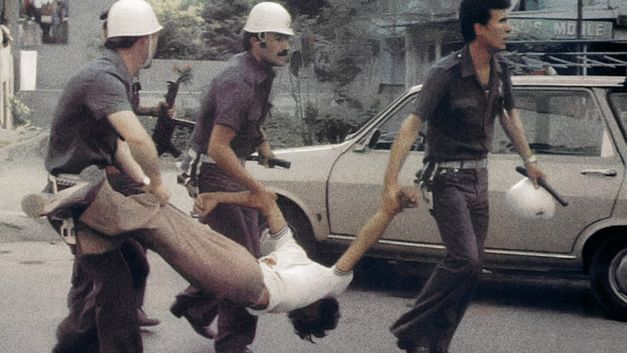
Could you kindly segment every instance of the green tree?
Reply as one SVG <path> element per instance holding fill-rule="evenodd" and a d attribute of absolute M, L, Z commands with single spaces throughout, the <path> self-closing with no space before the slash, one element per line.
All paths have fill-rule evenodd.
<path fill-rule="evenodd" d="M 158 50 L 157 49 L 156 58 L 165 59 L 205 59 L 208 55 L 208 49 L 203 39 L 203 35 L 206 31 L 206 25 L 203 20 L 201 13 L 203 6 L 203 1 L 199 0 L 148 0 L 154 8 L 158 18 L 163 27 L 164 27 L 160 34 Z"/>
<path fill-rule="evenodd" d="M 205 24 L 205 31 L 202 35 L 208 49 L 207 55 L 207 59 L 214 60 L 226 60 L 235 54 L 243 50 L 241 42 L 241 33 L 245 23 L 247 16 L 255 1 L 245 0 L 206 0 L 201 14 Z"/>

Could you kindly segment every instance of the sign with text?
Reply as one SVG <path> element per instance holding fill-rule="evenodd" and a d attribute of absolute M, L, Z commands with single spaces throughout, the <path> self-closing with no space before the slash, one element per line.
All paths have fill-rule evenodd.
<path fill-rule="evenodd" d="M 513 28 L 511 39 L 518 40 L 531 39 L 536 40 L 577 39 L 577 21 L 573 20 L 537 19 L 530 19 L 510 18 L 509 21 Z M 597 40 L 612 39 L 613 23 L 608 21 L 582 21 L 582 39 L 593 39 Z"/>

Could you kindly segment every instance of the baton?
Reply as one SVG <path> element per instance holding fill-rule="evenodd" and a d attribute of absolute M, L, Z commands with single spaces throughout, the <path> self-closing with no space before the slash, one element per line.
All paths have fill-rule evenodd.
<path fill-rule="evenodd" d="M 272 168 L 276 166 L 281 167 L 286 169 L 290 169 L 291 165 L 291 162 L 286 160 L 273 158 L 269 158 L 271 159 L 268 159 L 268 165 L 271 169 Z M 256 155 L 254 156 L 250 156 L 246 158 L 246 160 L 260 162 L 260 157 Z"/>
<path fill-rule="evenodd" d="M 569 202 L 562 197 L 556 190 L 552 188 L 550 184 L 543 178 L 539 178 L 537 181 L 539 185 L 543 188 L 556 200 L 564 207 L 568 206 Z M 516 171 L 522 175 L 528 178 L 527 169 L 523 166 L 516 166 Z"/>

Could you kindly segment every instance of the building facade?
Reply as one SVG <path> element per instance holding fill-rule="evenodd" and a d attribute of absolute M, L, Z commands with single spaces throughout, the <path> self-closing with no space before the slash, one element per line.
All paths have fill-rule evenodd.
<path fill-rule="evenodd" d="M 507 57 L 516 74 L 537 73 L 550 67 L 558 74 L 584 74 L 624 75 L 627 64 L 627 0 L 581 0 L 581 11 L 578 11 L 578 0 L 514 0 L 510 17 L 514 29 L 508 49 Z M 460 0 L 395 0 L 378 18 L 378 26 L 386 32 L 387 40 L 396 44 L 396 51 L 389 51 L 383 61 L 383 82 L 407 86 L 420 83 L 432 63 L 447 54 L 463 46 L 458 25 L 458 9 Z"/>

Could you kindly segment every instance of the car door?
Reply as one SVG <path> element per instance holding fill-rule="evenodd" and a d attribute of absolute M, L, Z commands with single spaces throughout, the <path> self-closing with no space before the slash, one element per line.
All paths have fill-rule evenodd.
<path fill-rule="evenodd" d="M 489 159 L 490 197 L 491 216 L 489 234 L 485 247 L 497 252 L 530 252 L 538 256 L 548 256 L 571 253 L 576 239 L 585 227 L 599 220 L 609 217 L 620 187 L 623 171 L 623 163 L 616 149 L 605 116 L 592 90 L 579 88 L 560 88 L 520 87 L 515 89 L 516 105 L 521 117 L 528 141 L 551 185 L 571 203 L 566 207 L 557 205 L 553 218 L 544 220 L 526 220 L 509 210 L 504 203 L 504 195 L 512 185 L 523 177 L 514 171 L 516 165 L 523 164 L 514 150 L 500 127 L 496 127 L 492 153 Z"/>
<path fill-rule="evenodd" d="M 356 235 L 360 228 L 374 213 L 380 204 L 384 175 L 389 157 L 390 148 L 403 120 L 408 116 L 414 106 L 415 94 L 399 102 L 380 123 L 363 136 L 336 161 L 329 178 L 328 189 L 328 204 L 331 238 L 348 238 Z M 420 244 L 427 246 L 440 242 L 435 223 L 425 207 L 406 210 L 398 215 L 382 237 L 384 243 L 389 242 L 396 244 L 400 242 L 405 245 Z M 423 156 L 423 146 L 417 142 L 415 150 L 410 152 L 398 180 L 403 185 L 412 185 L 416 171 L 421 167 Z"/>

